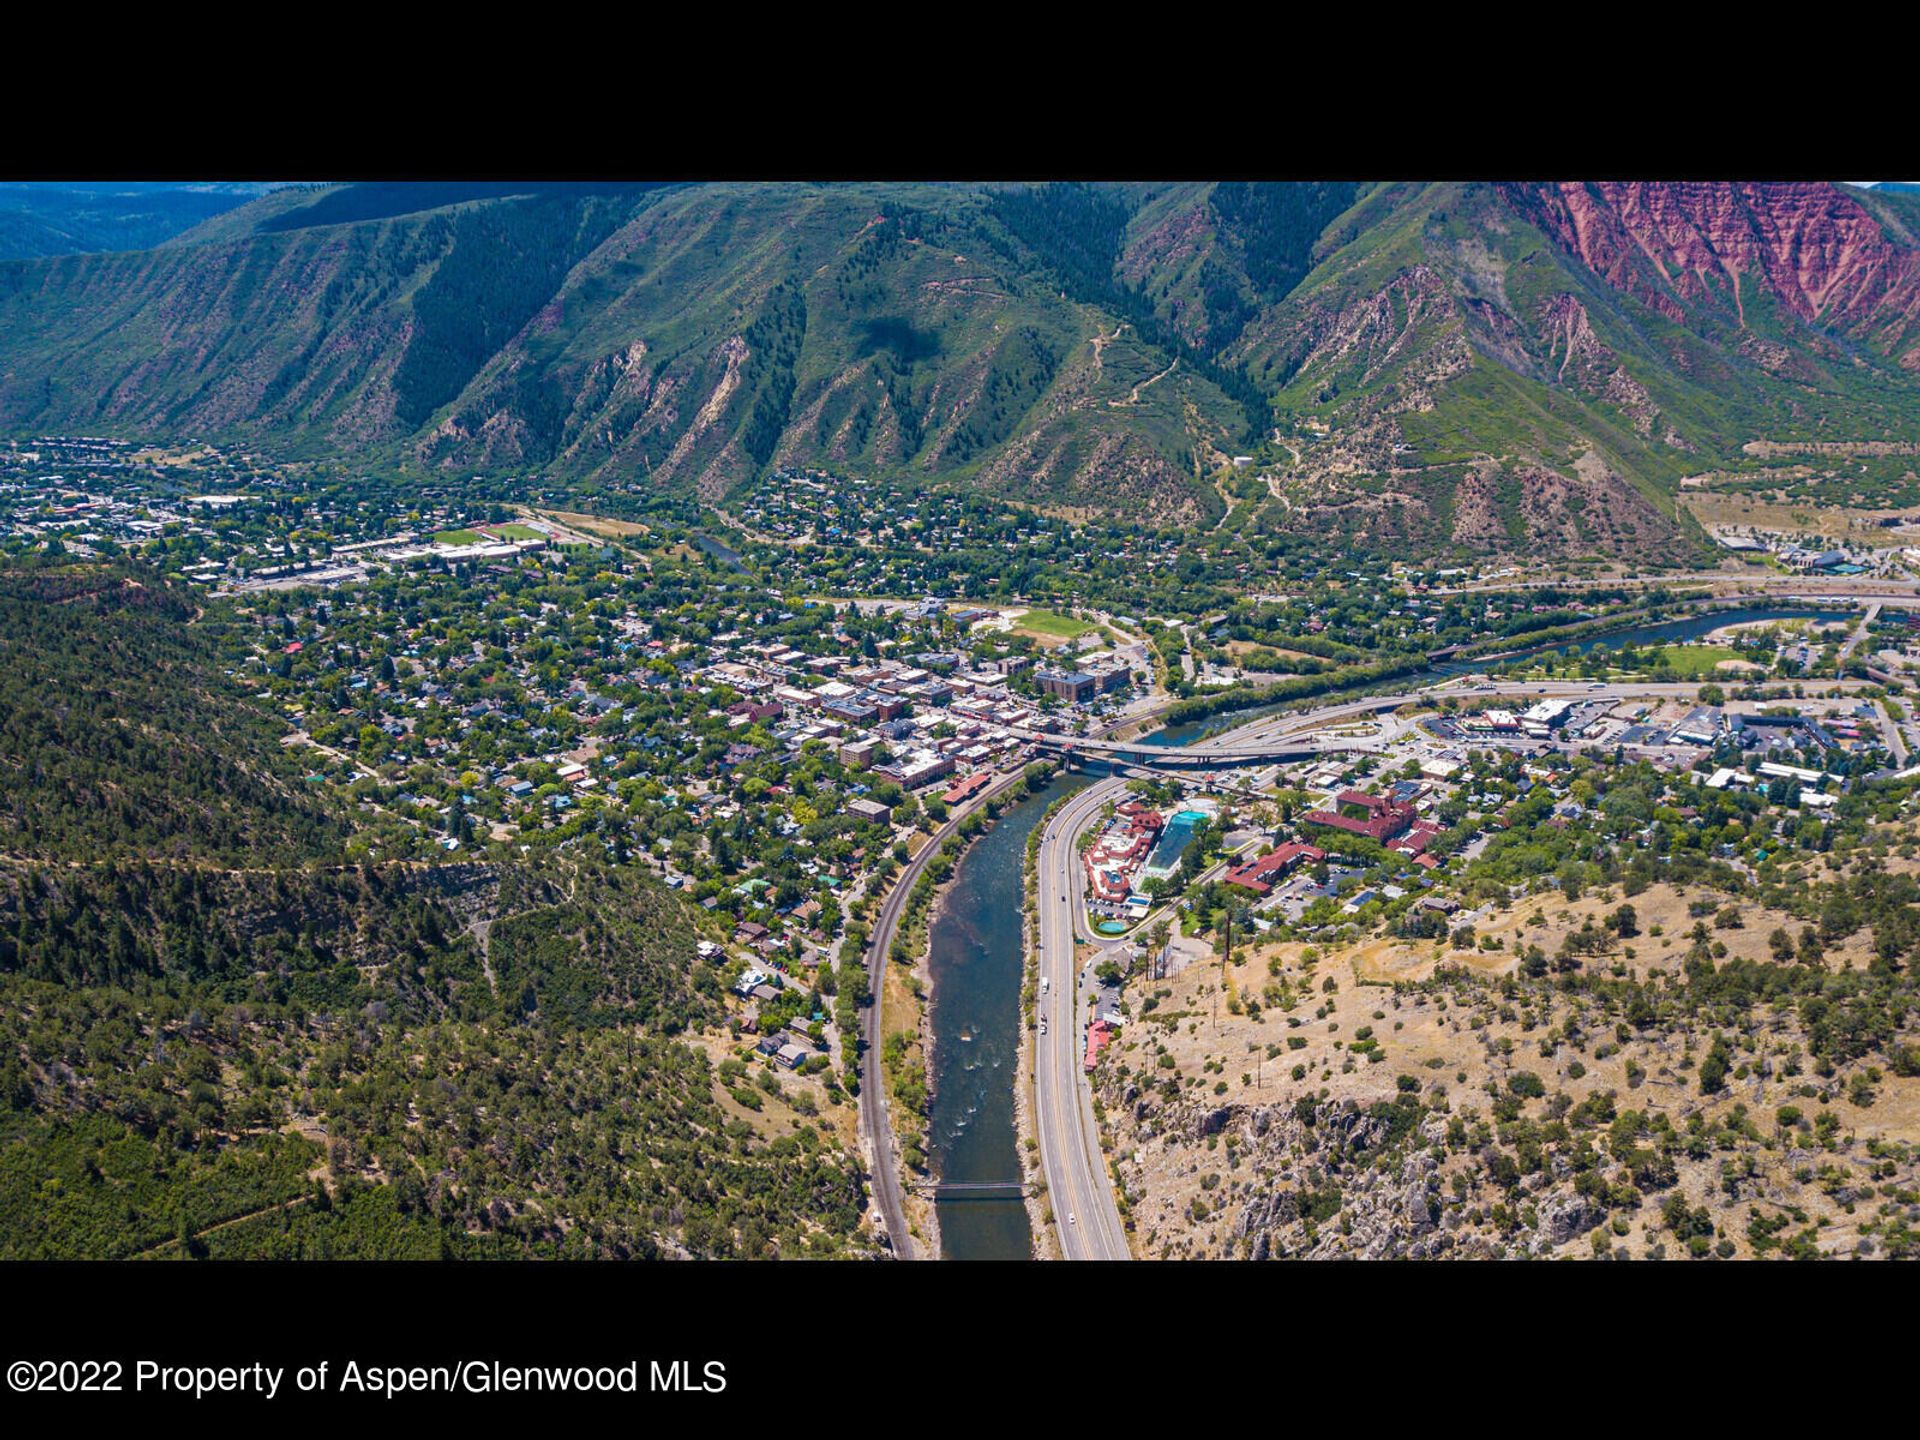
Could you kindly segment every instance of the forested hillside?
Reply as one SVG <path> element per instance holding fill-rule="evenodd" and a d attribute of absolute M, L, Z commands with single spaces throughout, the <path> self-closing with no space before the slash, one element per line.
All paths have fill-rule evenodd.
<path fill-rule="evenodd" d="M 243 440 L 279 454 L 464 473 L 543 474 L 584 489 L 669 490 L 716 502 L 776 467 L 819 466 L 1187 525 L 1219 518 L 1234 455 L 1249 456 L 1262 523 L 1380 546 L 1680 557 L 1699 537 L 1672 497 L 1681 476 L 1740 461 L 1745 443 L 1920 435 L 1920 214 L 1910 196 L 1826 185 L 1187 183 L 1182 184 L 497 186 L 363 185 L 275 193 L 148 252 L 0 263 L 0 428 Z"/>
<path fill-rule="evenodd" d="M 48 861 L 94 862 L 108 857 L 137 856 L 153 861 L 190 858 L 207 865 L 293 864 L 339 851 L 348 826 L 305 795 L 299 767 L 276 744 L 278 728 L 214 671 L 204 632 L 191 625 L 196 599 L 127 568 L 101 565 L 57 565 L 0 572 L 0 782 L 0 852 Z"/>

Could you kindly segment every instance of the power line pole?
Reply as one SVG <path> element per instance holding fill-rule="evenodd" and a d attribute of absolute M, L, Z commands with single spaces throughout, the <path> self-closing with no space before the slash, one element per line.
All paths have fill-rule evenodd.
<path fill-rule="evenodd" d="M 1225 917 L 1224 941 L 1220 973 L 1220 982 L 1216 989 L 1213 1002 L 1213 1026 L 1217 1029 L 1218 1018 L 1219 996 L 1227 985 L 1227 968 L 1230 961 L 1232 938 L 1232 910 L 1228 910 Z"/>

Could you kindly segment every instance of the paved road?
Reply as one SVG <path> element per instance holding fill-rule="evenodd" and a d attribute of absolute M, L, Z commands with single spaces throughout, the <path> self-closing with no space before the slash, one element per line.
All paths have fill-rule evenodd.
<path fill-rule="evenodd" d="M 1582 580 L 1512 579 L 1453 587 L 1435 587 L 1427 593 L 1442 595 L 1475 594 L 1534 589 L 1549 585 L 1562 589 L 1601 588 L 1644 588 L 1702 584 L 1734 586 L 1731 592 L 1704 597 L 1715 601 L 1738 600 L 1853 600 L 1876 595 L 1902 603 L 1920 603 L 1920 582 L 1894 576 L 1841 577 L 1823 578 L 1792 574 L 1765 575 L 1719 572 L 1661 573 L 1642 577 Z"/>
<path fill-rule="evenodd" d="M 1866 640 L 1870 627 L 1877 618 L 1883 606 L 1884 601 L 1874 600 L 1867 608 L 1839 652 L 1838 659 L 1843 666 L 1860 644 Z"/>
<path fill-rule="evenodd" d="M 1268 717 L 1181 750 L 1181 763 L 1190 765 L 1199 753 L 1217 756 L 1223 768 L 1265 762 L 1281 751 L 1374 749 L 1391 738 L 1296 737 L 1347 718 L 1394 710 L 1408 704 L 1460 696 L 1547 698 L 1695 697 L 1704 681 L 1664 682 L 1609 682 L 1596 688 L 1596 682 L 1548 680 L 1470 682 L 1462 676 L 1417 689 L 1379 695 Z M 1150 736 L 1139 741 L 1119 742 L 1015 730 L 1010 732 L 1044 750 L 1073 750 L 1085 756 L 1152 754 Z M 1875 683 L 1858 679 L 1797 681 L 1811 689 L 1856 689 Z"/>
<path fill-rule="evenodd" d="M 1076 941 L 1082 928 L 1076 835 L 1091 822 L 1106 802 L 1125 790 L 1124 779 L 1103 779 L 1079 792 L 1050 817 L 1042 833 L 1036 876 L 1039 887 L 1040 969 L 1044 988 L 1038 999 L 1038 1012 L 1047 1017 L 1048 1033 L 1036 1038 L 1036 1123 L 1055 1226 L 1066 1259 L 1130 1259 L 1125 1232 L 1114 1197 L 1082 1068 L 1086 1000 L 1075 965 Z"/>
<path fill-rule="evenodd" d="M 1896 769 L 1904 769 L 1908 765 L 1910 752 L 1903 726 L 1895 720 L 1885 701 L 1875 701 L 1882 725 L 1882 732 L 1887 740 L 1889 749 Z"/>

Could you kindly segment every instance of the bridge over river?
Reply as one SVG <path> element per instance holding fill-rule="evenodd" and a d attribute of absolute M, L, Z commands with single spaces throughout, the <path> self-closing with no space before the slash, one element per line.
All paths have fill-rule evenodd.
<path fill-rule="evenodd" d="M 1030 1182 L 1022 1180 L 995 1182 L 944 1183 L 932 1181 L 917 1182 L 911 1187 L 917 1192 L 943 1201 L 966 1200 L 1002 1200 L 1025 1197 L 1036 1192 L 1036 1187 Z"/>
<path fill-rule="evenodd" d="M 1236 742 L 1217 741 L 1204 745 L 1180 746 L 1058 735 L 1018 729 L 1010 732 L 1038 750 L 1060 755 L 1071 761 L 1093 761 L 1158 770 L 1217 770 L 1315 759 L 1325 754 L 1374 750 L 1386 743 L 1397 732 L 1391 729 L 1375 735 L 1344 735 L 1334 732 L 1247 737 Z M 1374 707 L 1360 701 L 1345 707 L 1350 714 L 1368 709 L 1391 710 L 1406 704 L 1408 696 L 1382 697 Z"/>

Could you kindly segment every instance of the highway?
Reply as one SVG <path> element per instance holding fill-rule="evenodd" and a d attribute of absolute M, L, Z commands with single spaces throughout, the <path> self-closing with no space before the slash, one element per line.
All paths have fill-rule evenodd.
<path fill-rule="evenodd" d="M 1462 586 L 1433 587 L 1428 593 L 1438 595 L 1464 595 L 1531 590 L 1549 586 L 1563 590 L 1666 587 L 1703 585 L 1731 587 L 1726 591 L 1686 598 L 1686 602 L 1777 602 L 1782 600 L 1857 601 L 1864 598 L 1881 598 L 1893 603 L 1920 604 L 1920 582 L 1895 576 L 1830 577 L 1802 574 L 1742 574 L 1715 572 L 1663 573 L 1648 576 L 1581 579 L 1514 578 Z"/>
<path fill-rule="evenodd" d="M 1079 792 L 1049 818 L 1042 833 L 1036 875 L 1040 937 L 1039 972 L 1044 983 L 1037 1010 L 1047 1018 L 1047 1034 L 1035 1037 L 1036 1126 L 1055 1228 L 1065 1259 L 1121 1260 L 1132 1257 L 1115 1201 L 1082 1068 L 1087 998 L 1075 969 L 1076 942 L 1082 926 L 1081 885 L 1075 839 L 1110 799 L 1124 790 L 1124 779 L 1102 779 Z"/>
<path fill-rule="evenodd" d="M 1130 1254 L 1102 1156 L 1089 1089 L 1081 1072 L 1084 1032 L 1076 1002 L 1056 1021 L 1050 1004 L 1056 996 L 1076 997 L 1080 986 L 1072 971 L 1075 934 L 1083 924 L 1075 837 L 1126 781 L 1110 777 L 1079 793 L 1051 819 L 1043 836 L 1039 870 L 1043 968 L 1051 993 L 1042 997 L 1041 1012 L 1049 1014 L 1049 1031 L 1036 1052 L 1037 1127 L 1057 1226 L 1068 1258 L 1125 1259 Z M 1021 770 L 1001 776 L 969 805 L 956 809 L 901 871 L 880 907 L 865 958 L 871 1002 L 864 1016 L 860 1116 L 871 1168 L 874 1198 L 896 1259 L 919 1258 L 908 1227 L 889 1113 L 882 1060 L 884 966 L 913 885 L 939 847 L 969 813 L 1022 779 Z M 1378 697 L 1329 707 L 1303 715 L 1269 717 L 1232 734 L 1236 742 L 1256 741 L 1272 732 L 1315 728 L 1343 715 L 1364 713 L 1388 704 Z M 1051 883 L 1062 876 L 1071 881 L 1071 888 Z M 1224 744 L 1222 736 L 1194 748 Z M 1061 894 L 1072 898 L 1072 907 L 1059 904 Z"/>
<path fill-rule="evenodd" d="M 1735 609 L 1750 606 L 1811 605 L 1871 607 L 1869 614 L 1856 633 L 1855 645 L 1881 607 L 1920 607 L 1920 582 L 1877 580 L 1849 589 L 1847 581 L 1810 582 L 1803 576 L 1777 576 L 1771 586 L 1760 577 L 1741 577 L 1743 585 L 1763 587 L 1722 594 L 1683 597 L 1678 603 L 1689 608 Z M 1116 741 L 1108 738 L 1118 731 L 1138 730 L 1164 723 L 1180 702 L 1167 700 L 1137 710 L 1120 713 L 1085 737 L 1018 730 L 1013 732 L 1044 750 L 1078 749 L 1083 753 L 1113 753 L 1138 749 L 1139 741 Z M 1498 693 L 1567 694 L 1584 687 L 1576 682 L 1549 682 L 1535 686 L 1504 689 Z M 1464 674 L 1437 686 L 1431 684 L 1397 697 L 1376 697 L 1404 703 L 1463 682 Z M 1502 663 L 1491 655 L 1455 657 L 1455 663 L 1496 665 Z M 1321 712 L 1327 716 L 1356 712 L 1337 707 Z M 1485 586 L 1475 590 L 1499 591 L 1507 586 Z M 1392 708 L 1360 702 L 1362 708 Z M 1244 735 L 1255 735 L 1257 727 L 1248 727 Z M 1434 593 L 1467 593 L 1437 589 Z M 1623 619 L 1625 629 L 1634 626 Z"/>

